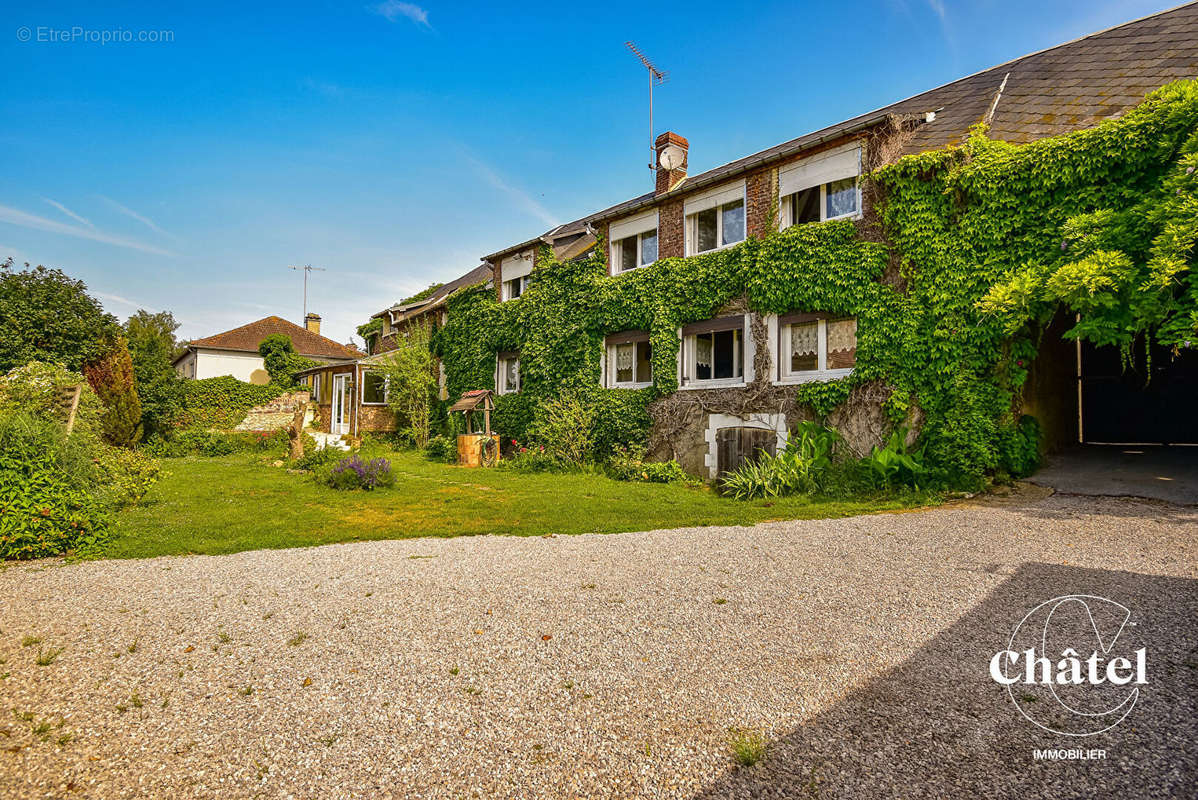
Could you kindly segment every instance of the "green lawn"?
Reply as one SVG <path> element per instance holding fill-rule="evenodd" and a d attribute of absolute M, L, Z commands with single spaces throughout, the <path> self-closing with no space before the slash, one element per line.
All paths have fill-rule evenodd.
<path fill-rule="evenodd" d="M 282 548 L 358 540 L 485 534 L 605 533 L 705 525 L 746 524 L 779 519 L 837 517 L 913 506 L 927 497 L 825 501 L 800 497 L 744 502 L 722 497 L 706 487 L 618 482 L 597 474 L 532 474 L 500 469 L 475 469 L 432 463 L 414 453 L 389 453 L 398 481 L 394 488 L 369 492 L 338 492 L 315 483 L 310 476 L 270 466 L 260 455 L 242 454 L 216 458 L 191 457 L 164 460 L 165 475 L 139 506 L 122 512 L 116 521 L 116 537 L 105 554 L 118 559 L 193 553 L 216 554 L 264 548 Z"/>

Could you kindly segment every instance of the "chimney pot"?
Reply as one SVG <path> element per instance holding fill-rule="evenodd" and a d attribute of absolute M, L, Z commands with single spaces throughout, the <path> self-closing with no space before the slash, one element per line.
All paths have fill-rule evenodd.
<path fill-rule="evenodd" d="M 305 326 L 308 331 L 319 336 L 321 325 L 321 318 L 318 314 L 310 313 L 305 316 Z"/>
<path fill-rule="evenodd" d="M 667 131 L 658 136 L 655 142 L 656 165 L 656 194 L 660 195 L 677 187 L 686 176 L 687 172 L 688 153 L 689 143 L 685 138 L 671 131 Z M 669 146 L 681 151 L 681 162 L 668 169 L 662 165 L 662 153 Z"/>

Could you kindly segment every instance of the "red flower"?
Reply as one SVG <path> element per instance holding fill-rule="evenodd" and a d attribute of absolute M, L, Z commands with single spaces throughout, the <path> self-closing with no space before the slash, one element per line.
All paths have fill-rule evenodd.
<path fill-rule="evenodd" d="M 518 444 L 517 440 L 513 438 L 512 440 L 511 438 L 511 443 L 513 446 L 517 446 Z"/>

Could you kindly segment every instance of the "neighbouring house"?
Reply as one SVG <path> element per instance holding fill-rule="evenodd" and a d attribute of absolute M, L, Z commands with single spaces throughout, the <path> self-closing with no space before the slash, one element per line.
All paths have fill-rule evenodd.
<path fill-rule="evenodd" d="M 184 378 L 201 379 L 228 375 L 250 384 L 265 385 L 270 379 L 258 349 L 261 342 L 270 335 L 279 334 L 289 337 L 297 353 L 305 357 L 328 364 L 351 363 L 365 354 L 353 346 L 340 344 L 320 334 L 321 316 L 308 313 L 303 327 L 276 316 L 270 316 L 224 332 L 189 342 L 173 362 L 176 372 Z"/>
<path fill-rule="evenodd" d="M 484 257 L 500 307 L 520 304 L 545 252 L 555 265 L 598 256 L 606 262 L 607 283 L 596 284 L 596 292 L 641 303 L 657 289 L 651 279 L 637 280 L 661 261 L 712 255 L 796 226 L 842 220 L 855 226 L 855 241 L 886 246 L 877 199 L 865 175 L 900 158 L 963 143 L 975 126 L 986 125 L 991 139 L 1020 144 L 1074 132 L 1123 115 L 1164 84 L 1198 76 L 1198 6 L 1193 3 L 1026 56 L 695 175 L 688 174 L 689 141 L 671 131 L 656 137 L 657 166 L 654 190 Z M 593 379 L 607 389 L 654 389 L 652 450 L 658 457 L 676 457 L 689 472 L 715 477 L 759 447 L 781 448 L 795 423 L 813 416 L 796 398 L 796 387 L 850 379 L 859 365 L 859 315 L 832 301 L 759 311 L 767 286 L 756 297 L 732 296 L 705 319 L 641 316 L 638 327 L 623 327 L 600 312 L 591 328 L 574 332 L 599 350 Z M 1059 318 L 1046 336 L 1029 380 L 1024 409 L 1037 415 L 1050 445 L 1081 441 L 1154 441 L 1137 415 L 1121 413 L 1103 369 L 1109 355 L 1061 338 L 1070 321 Z M 837 404 L 826 417 L 858 452 L 867 452 L 893 425 L 890 388 L 880 379 L 863 384 L 845 384 L 850 401 Z M 521 392 L 528 370 L 508 338 L 494 348 L 494 386 L 454 385 L 459 364 L 445 363 L 453 389 L 495 389 L 498 409 L 507 395 Z M 879 248 L 877 274 L 870 281 L 901 298 L 910 277 Z M 391 327 L 437 302 L 431 299 L 382 312 Z M 1153 399 L 1143 393 L 1134 398 L 1153 417 L 1178 404 L 1180 398 Z M 902 421 L 918 429 L 922 415 L 916 397 Z M 668 361 L 654 353 L 664 334 L 672 339 Z M 672 367 L 668 380 L 654 371 Z M 696 296 L 711 289 L 695 283 Z"/>
<path fill-rule="evenodd" d="M 492 272 L 489 265 L 483 264 L 459 277 L 438 287 L 419 300 L 397 303 L 371 316 L 382 320 L 382 328 L 369 344 L 370 354 L 348 363 L 333 363 L 305 370 L 297 374 L 298 380 L 310 389 L 312 401 L 318 410 L 312 425 L 319 431 L 332 434 L 358 436 L 362 433 L 394 431 L 396 427 L 394 416 L 387 406 L 387 384 L 377 367 L 397 345 L 398 340 L 410 326 L 418 323 L 440 328 L 447 320 L 446 301 L 457 289 L 489 283 Z M 438 363 L 440 399 L 447 400 L 443 366 Z"/>

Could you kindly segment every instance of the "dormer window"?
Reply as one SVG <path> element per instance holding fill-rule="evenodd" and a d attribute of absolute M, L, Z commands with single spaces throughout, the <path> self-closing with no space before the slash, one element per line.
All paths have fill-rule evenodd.
<path fill-rule="evenodd" d="M 647 212 L 612 224 L 609 229 L 609 236 L 612 242 L 611 253 L 611 270 L 613 274 L 624 272 L 654 263 L 658 257 L 658 210 Z"/>
<path fill-rule="evenodd" d="M 805 159 L 779 171 L 779 192 L 782 214 L 781 227 L 807 223 L 859 217 L 861 213 L 861 195 L 859 181 L 861 170 L 861 149 L 856 143 L 852 145 Z"/>
<path fill-rule="evenodd" d="M 686 255 L 694 255 L 734 245 L 744 240 L 746 236 L 745 201 L 745 184 L 743 180 L 731 185 L 725 185 L 699 194 L 684 201 L 684 211 L 686 230 Z"/>
<path fill-rule="evenodd" d="M 506 301 L 520 297 L 527 288 L 529 276 L 533 267 L 533 256 L 531 252 L 527 252 L 508 257 L 501 261 L 500 270 L 500 278 L 502 282 L 502 300 Z"/>

